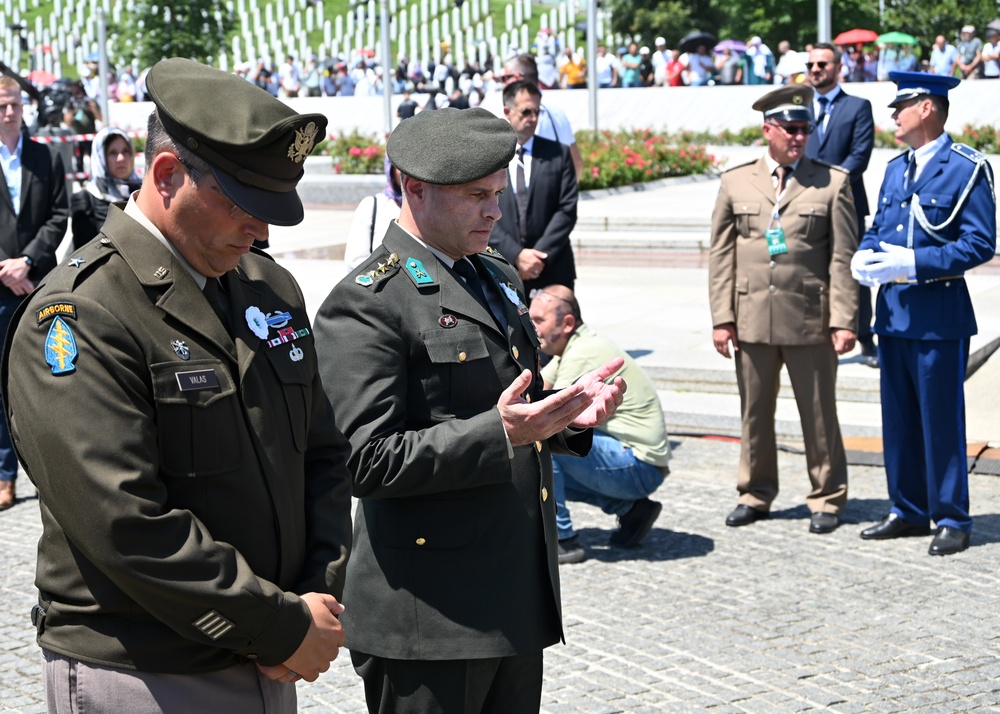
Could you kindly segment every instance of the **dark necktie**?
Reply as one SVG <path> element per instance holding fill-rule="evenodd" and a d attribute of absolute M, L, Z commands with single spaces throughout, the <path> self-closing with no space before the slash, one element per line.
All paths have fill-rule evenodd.
<path fill-rule="evenodd" d="M 527 237 L 527 215 L 528 193 L 524 168 L 524 160 L 525 150 L 523 146 L 517 149 L 516 190 L 516 200 L 518 211 L 518 216 L 520 237 L 523 245 Z"/>
<path fill-rule="evenodd" d="M 819 108 L 820 107 L 816 122 L 817 129 L 819 133 L 820 138 L 822 138 L 825 132 L 824 125 L 824 121 L 827 114 L 827 107 L 829 100 L 825 97 L 818 97 Z"/>
<path fill-rule="evenodd" d="M 779 195 L 784 192 L 788 176 L 792 173 L 792 167 L 788 166 L 778 166 L 775 170 L 775 174 L 778 179 L 777 192 Z"/>
<path fill-rule="evenodd" d="M 491 305 L 488 299 L 485 291 L 486 289 L 474 265 L 467 259 L 459 259 L 453 266 L 456 273 L 463 278 L 466 284 L 481 303 L 488 311 L 501 328 L 505 322 L 501 319 Z"/>
<path fill-rule="evenodd" d="M 224 328 L 231 334 L 231 328 L 228 316 L 223 306 L 221 285 L 218 279 L 214 278 L 208 278 L 202 291 L 213 310 L 219 318 Z"/>
<path fill-rule="evenodd" d="M 916 173 L 916 169 L 915 152 L 911 151 L 909 156 L 904 188 L 908 190 L 912 189 L 915 181 Z"/>

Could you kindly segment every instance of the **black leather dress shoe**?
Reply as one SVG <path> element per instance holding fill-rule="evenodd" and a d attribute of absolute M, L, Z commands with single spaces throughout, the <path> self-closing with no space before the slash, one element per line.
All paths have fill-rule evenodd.
<path fill-rule="evenodd" d="M 836 514 L 828 513 L 819 512 L 811 514 L 809 532 L 819 534 L 831 533 L 839 526 L 839 518 Z"/>
<path fill-rule="evenodd" d="M 930 555 L 948 555 L 958 553 L 968 548 L 969 544 L 969 533 L 957 529 L 952 527 L 942 526 L 934 538 L 928 551 Z"/>
<path fill-rule="evenodd" d="M 864 530 L 860 534 L 861 539 L 890 539 L 899 537 L 926 536 L 932 532 L 928 526 L 918 526 L 903 519 L 895 513 L 891 513 L 877 524 Z"/>
<path fill-rule="evenodd" d="M 768 518 L 769 514 L 767 511 L 762 511 L 746 505 L 740 504 L 729 515 L 726 519 L 726 525 L 732 527 L 736 527 L 748 525 L 756 521 Z"/>

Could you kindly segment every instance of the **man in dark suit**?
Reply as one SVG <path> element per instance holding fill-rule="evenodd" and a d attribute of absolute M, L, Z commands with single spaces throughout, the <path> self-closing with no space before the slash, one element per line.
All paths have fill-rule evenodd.
<path fill-rule="evenodd" d="M 64 167 L 59 154 L 31 140 L 22 133 L 23 106 L 20 86 L 13 78 L 4 75 L 0 79 L 0 182 L 0 329 L 0 340 L 4 339 L 13 314 L 23 298 L 33 290 L 36 282 L 56 265 L 55 253 L 66 232 L 69 214 Z M 0 419 L 0 511 L 10 508 L 16 501 L 15 482 L 18 466 L 6 422 Z"/>
<path fill-rule="evenodd" d="M 870 100 L 848 95 L 840 85 L 842 51 L 837 46 L 827 43 L 819 43 L 811 50 L 807 64 L 810 83 L 815 91 L 813 110 L 816 121 L 816 130 L 810 135 L 806 150 L 807 157 L 842 167 L 850 173 L 850 182 L 858 219 L 858 236 L 863 235 L 865 230 L 865 218 L 869 213 L 869 206 L 863 180 L 874 145 L 875 130 Z M 871 327 L 872 319 L 871 291 L 868 287 L 860 286 L 858 335 L 857 339 L 865 364 L 876 369 L 879 365 Z"/>
<path fill-rule="evenodd" d="M 535 289 L 555 284 L 573 288 L 576 274 L 570 234 L 576 223 L 578 190 L 575 170 L 568 150 L 564 145 L 535 136 L 541 104 L 541 93 L 533 82 L 522 80 L 507 85 L 503 90 L 504 114 L 517 134 L 517 149 L 509 168 L 509 186 L 500 201 L 502 216 L 494 227 L 490 242 L 518 271 L 529 294 Z"/>
<path fill-rule="evenodd" d="M 553 479 L 550 449 L 583 455 L 590 450 L 593 428 L 621 404 L 625 382 L 603 383 L 624 364 L 616 358 L 559 392 L 544 392 L 538 368 L 538 344 L 519 275 L 488 243 L 517 138 L 508 123 L 483 109 L 443 109 L 400 122 L 387 142 L 388 157 L 402 174 L 403 201 L 400 216 L 389 228 L 378 251 L 335 287 L 320 309 L 315 325 L 322 380 L 335 408 L 337 422 L 351 441 L 354 495 L 360 499 L 355 520 L 354 549 L 347 577 L 344 620 L 354 667 L 364 680 L 369 712 L 538 712 L 541 694 L 543 649 L 562 638 Z"/>

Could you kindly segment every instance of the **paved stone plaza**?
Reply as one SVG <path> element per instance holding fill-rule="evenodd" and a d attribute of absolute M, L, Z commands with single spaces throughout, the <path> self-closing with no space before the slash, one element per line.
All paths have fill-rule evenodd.
<path fill-rule="evenodd" d="M 807 469 L 792 437 L 780 459 L 783 486 L 770 519 L 739 529 L 725 527 L 724 517 L 736 504 L 736 469 L 739 445 L 731 440 L 674 437 L 673 473 L 655 497 L 665 504 L 660 520 L 641 548 L 625 552 L 607 546 L 614 519 L 582 504 L 571 504 L 575 524 L 593 557 L 585 563 L 561 567 L 566 643 L 547 650 L 543 712 L 589 714 L 683 712 L 919 712 L 1000 711 L 1000 478 L 986 475 L 970 476 L 974 528 L 970 550 L 942 559 L 926 555 L 930 537 L 879 542 L 859 540 L 858 532 L 888 512 L 883 470 L 872 466 L 852 466 L 849 502 L 840 529 L 829 535 L 808 534 Z M 671 254 L 662 235 L 660 252 L 582 258 L 578 289 L 585 317 L 594 328 L 635 353 L 646 369 L 732 372 L 732 366 L 711 349 L 704 254 Z M 39 507 L 27 478 L 19 479 L 17 507 L 0 514 L 0 711 L 45 712 L 39 653 L 28 617 L 34 599 L 35 544 L 40 536 Z M 303 226 L 272 231 L 272 251 L 298 277 L 312 313 L 344 270 L 332 247 L 351 221 L 348 207 L 311 209 Z M 718 182 L 705 182 L 592 202 L 580 213 L 609 224 L 642 217 L 641 210 L 693 225 L 709 213 Z M 301 711 L 364 714 L 363 688 L 345 653 L 316 683 L 298 685 Z M 1000 441 L 1000 357 L 995 357 L 968 382 L 969 425 L 983 440 Z M 701 393 L 686 383 L 661 393 L 669 423 L 678 425 L 677 413 L 703 407 L 698 424 L 706 432 L 739 415 L 736 394 Z M 1000 334 L 1000 274 L 987 268 L 970 279 L 982 331 L 975 344 L 986 350 Z M 841 401 L 838 408 L 845 431 L 880 427 L 877 403 Z M 871 382 L 877 396 L 877 374 L 846 355 L 841 361 L 840 379 Z"/>
<path fill-rule="evenodd" d="M 877 543 L 858 539 L 858 530 L 884 515 L 888 506 L 881 468 L 852 467 L 851 496 L 841 528 L 827 536 L 808 534 L 807 479 L 803 456 L 782 453 L 783 489 L 770 520 L 735 530 L 722 523 L 735 501 L 736 443 L 690 438 L 674 441 L 673 472 L 656 497 L 666 504 L 659 523 L 642 547 L 628 552 L 607 547 L 613 519 L 588 506 L 573 504 L 574 521 L 593 556 L 587 563 L 561 567 L 567 643 L 547 650 L 543 711 L 548 713 L 769 712 L 915 712 L 1000 711 L 1000 483 L 995 476 L 971 476 L 973 513 L 976 519 L 970 550 L 944 559 L 926 555 L 929 537 Z M 33 602 L 34 545 L 40 533 L 37 501 L 31 496 L 0 516 L 3 533 L 0 620 L 0 711 L 44 712 L 39 656 L 27 615 Z M 301 711 L 363 713 L 363 690 L 346 653 L 316 683 L 298 685 Z M 20 481 L 22 496 L 30 496 L 30 484 Z"/>

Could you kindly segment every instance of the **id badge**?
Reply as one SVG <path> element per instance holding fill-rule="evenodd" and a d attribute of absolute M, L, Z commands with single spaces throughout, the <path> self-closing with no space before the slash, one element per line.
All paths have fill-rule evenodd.
<path fill-rule="evenodd" d="M 767 240 L 769 255 L 773 257 L 777 255 L 784 254 L 788 252 L 785 236 L 783 229 L 780 226 L 775 228 L 770 228 L 765 231 L 765 236 Z"/>

